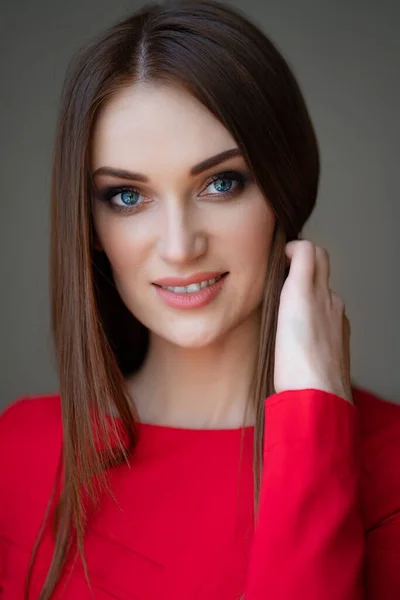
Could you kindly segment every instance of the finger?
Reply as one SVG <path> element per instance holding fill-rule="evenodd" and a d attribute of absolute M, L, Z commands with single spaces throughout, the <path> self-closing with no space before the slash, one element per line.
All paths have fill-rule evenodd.
<path fill-rule="evenodd" d="M 299 285 L 309 284 L 313 284 L 314 280 L 316 265 L 316 257 L 315 246 L 310 240 L 295 240 L 288 243 L 285 248 L 285 253 L 290 262 L 290 278 L 298 282 Z"/>
<path fill-rule="evenodd" d="M 320 286 L 329 289 L 330 267 L 330 260 L 329 255 L 326 249 L 320 246 L 316 246 L 316 266 L 314 282 L 318 286 Z"/>

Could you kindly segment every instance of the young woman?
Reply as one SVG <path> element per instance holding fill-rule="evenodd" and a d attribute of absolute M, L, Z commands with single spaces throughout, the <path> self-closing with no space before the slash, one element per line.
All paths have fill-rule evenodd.
<path fill-rule="evenodd" d="M 298 237 L 315 204 L 319 174 L 319 156 L 315 134 L 300 90 L 286 62 L 265 35 L 237 11 L 215 2 L 183 0 L 145 7 L 113 27 L 79 53 L 68 72 L 62 98 L 53 164 L 51 274 L 52 318 L 60 385 L 59 395 L 17 399 L 0 418 L 0 600 L 38 599 L 201 600 L 392 600 L 400 598 L 400 480 L 399 471 L 400 408 L 350 385 L 349 326 L 343 302 L 329 287 L 330 264 L 326 250 Z"/>

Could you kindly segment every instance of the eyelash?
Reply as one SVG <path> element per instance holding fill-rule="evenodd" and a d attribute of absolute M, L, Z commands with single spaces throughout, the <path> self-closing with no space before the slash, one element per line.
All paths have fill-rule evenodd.
<path fill-rule="evenodd" d="M 139 210 L 149 202 L 143 202 L 130 206 L 128 205 L 124 206 L 115 204 L 111 201 L 113 197 L 124 192 L 130 192 L 140 194 L 140 192 L 137 188 L 128 186 L 122 186 L 118 187 L 109 187 L 100 193 L 100 200 L 107 202 L 114 211 L 118 212 L 131 213 Z M 238 171 L 227 171 L 214 175 L 204 188 L 207 188 L 214 182 L 218 180 L 227 180 L 236 181 L 238 185 L 236 187 L 233 191 L 230 190 L 226 192 L 216 193 L 211 195 L 224 198 L 232 198 L 240 194 L 245 188 L 249 179 L 246 174 Z"/>

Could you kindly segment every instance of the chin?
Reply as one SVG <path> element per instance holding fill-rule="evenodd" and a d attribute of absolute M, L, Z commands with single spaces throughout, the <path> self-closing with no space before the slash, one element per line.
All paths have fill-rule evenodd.
<path fill-rule="evenodd" d="M 210 322 L 206 323 L 188 323 L 186 320 L 186 323 L 177 324 L 175 321 L 175 326 L 167 327 L 162 327 L 157 330 L 153 329 L 154 333 L 168 342 L 182 348 L 189 349 L 200 349 L 211 345 L 220 339 L 226 332 L 227 329 Z"/>

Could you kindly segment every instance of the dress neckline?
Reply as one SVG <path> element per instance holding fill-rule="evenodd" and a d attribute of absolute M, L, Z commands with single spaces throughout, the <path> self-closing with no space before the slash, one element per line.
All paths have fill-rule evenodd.
<path fill-rule="evenodd" d="M 250 431 L 254 430 L 254 425 L 252 425 L 224 428 L 203 428 L 181 427 L 169 425 L 140 422 L 135 422 L 138 427 L 144 430 L 164 431 L 166 432 L 170 431 L 171 433 L 176 432 L 190 432 L 194 434 L 197 433 L 205 433 L 207 432 L 211 434 L 216 433 L 233 433 L 243 431 Z"/>

